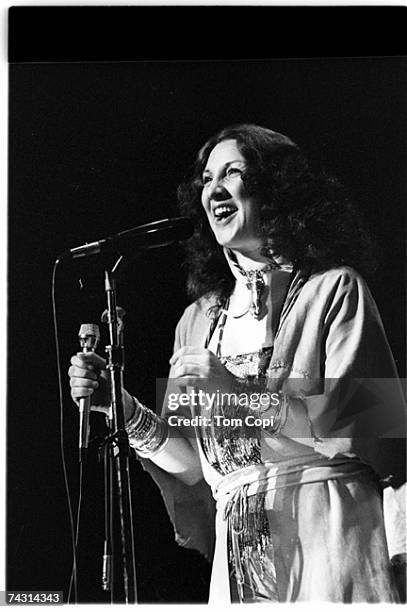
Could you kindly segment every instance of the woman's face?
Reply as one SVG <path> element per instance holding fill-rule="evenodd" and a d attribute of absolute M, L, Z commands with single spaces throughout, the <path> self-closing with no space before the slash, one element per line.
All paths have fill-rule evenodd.
<path fill-rule="evenodd" d="M 209 221 L 210 226 L 218 243 L 223 246 L 244 254 L 249 255 L 260 248 L 262 244 L 257 227 L 258 217 L 258 206 L 254 198 L 247 193 L 242 178 L 242 174 L 246 168 L 246 162 L 239 150 L 235 140 L 226 140 L 219 143 L 212 149 L 203 172 L 203 187 L 201 200 Z"/>

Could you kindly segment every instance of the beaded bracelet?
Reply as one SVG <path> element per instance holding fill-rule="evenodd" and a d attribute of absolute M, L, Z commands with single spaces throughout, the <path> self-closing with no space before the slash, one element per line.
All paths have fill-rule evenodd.
<path fill-rule="evenodd" d="M 143 457 L 149 458 L 161 451 L 167 443 L 169 439 L 167 421 L 157 415 L 133 397 L 133 399 L 136 409 L 134 414 L 128 422 L 125 427 L 129 440 L 129 445 L 136 450 L 139 455 Z"/>

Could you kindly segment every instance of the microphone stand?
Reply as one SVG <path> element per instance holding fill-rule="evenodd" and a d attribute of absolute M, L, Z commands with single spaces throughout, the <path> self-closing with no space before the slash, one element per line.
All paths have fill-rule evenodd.
<path fill-rule="evenodd" d="M 110 344 L 106 348 L 107 358 L 107 368 L 110 372 L 111 390 L 111 412 L 108 420 L 109 434 L 105 442 L 106 447 L 104 456 L 106 497 L 105 502 L 105 512 L 109 512 L 106 518 L 106 530 L 110 532 L 110 540 L 105 540 L 103 560 L 103 569 L 102 586 L 104 590 L 111 590 L 113 600 L 115 593 L 119 592 L 118 597 L 126 603 L 137 603 L 134 540 L 129 465 L 130 450 L 125 425 L 123 402 L 123 386 L 124 350 L 117 312 L 116 293 L 116 285 L 113 268 L 112 272 L 105 271 L 105 289 L 107 297 L 107 319 L 109 331 Z M 114 546 L 113 522 L 111 514 L 114 509 L 118 510 L 119 519 L 120 547 Z M 120 573 L 123 581 L 120 589 L 112 578 L 117 575 L 116 568 L 117 564 L 115 558 L 111 559 L 111 553 L 115 551 L 120 548 Z M 113 504 L 117 492 L 117 505 Z"/>

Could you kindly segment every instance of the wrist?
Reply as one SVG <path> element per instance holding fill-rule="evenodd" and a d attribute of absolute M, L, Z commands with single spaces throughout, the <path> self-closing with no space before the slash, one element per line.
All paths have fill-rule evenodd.
<path fill-rule="evenodd" d="M 140 407 L 141 405 L 136 398 L 132 396 L 126 391 L 125 391 L 123 399 L 124 406 L 124 410 L 125 424 L 132 420 L 136 414 L 140 411 Z"/>
<path fill-rule="evenodd" d="M 135 407 L 133 415 L 127 422 L 125 428 L 128 438 L 130 446 L 135 449 L 140 456 L 149 458 L 161 451 L 167 443 L 169 438 L 168 425 L 167 421 L 156 414 L 138 401 L 134 396 L 132 400 Z"/>

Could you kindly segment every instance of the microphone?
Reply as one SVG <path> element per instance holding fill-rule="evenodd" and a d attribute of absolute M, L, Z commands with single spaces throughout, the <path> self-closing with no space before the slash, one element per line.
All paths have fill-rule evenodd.
<path fill-rule="evenodd" d="M 108 250 L 115 249 L 120 254 L 124 254 L 121 252 L 137 249 L 148 249 L 157 248 L 169 245 L 175 242 L 189 238 L 193 234 L 194 228 L 191 220 L 186 217 L 174 217 L 145 224 L 120 232 L 112 236 L 76 247 L 63 253 L 61 257 L 66 257 L 77 258 L 100 253 Z"/>
<path fill-rule="evenodd" d="M 90 424 L 89 426 L 91 400 L 90 396 L 79 399 L 79 462 L 82 462 L 86 456 L 88 445 Z M 78 335 L 81 348 L 83 353 L 94 352 L 98 344 L 100 337 L 99 327 L 95 324 L 82 324 Z"/>

